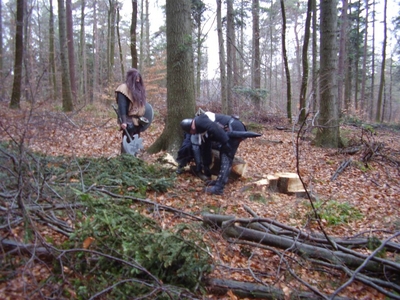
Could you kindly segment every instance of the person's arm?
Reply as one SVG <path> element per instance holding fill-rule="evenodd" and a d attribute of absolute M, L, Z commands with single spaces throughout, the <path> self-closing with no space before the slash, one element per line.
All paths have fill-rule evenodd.
<path fill-rule="evenodd" d="M 118 110 L 120 117 L 121 115 L 122 122 L 120 125 L 122 129 L 125 129 L 127 126 L 127 122 L 129 106 L 129 99 L 127 99 L 127 97 L 121 93 L 118 92 L 117 95 Z"/>

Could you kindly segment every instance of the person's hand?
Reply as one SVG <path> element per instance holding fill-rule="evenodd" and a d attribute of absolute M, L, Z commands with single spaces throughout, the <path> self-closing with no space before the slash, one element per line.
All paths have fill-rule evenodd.
<path fill-rule="evenodd" d="M 127 128 L 127 124 L 125 123 L 121 123 L 120 125 L 121 129 L 125 130 Z"/>

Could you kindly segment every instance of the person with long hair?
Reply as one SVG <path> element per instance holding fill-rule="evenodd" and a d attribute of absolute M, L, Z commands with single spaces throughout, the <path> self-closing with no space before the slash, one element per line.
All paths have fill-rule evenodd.
<path fill-rule="evenodd" d="M 145 114 L 146 108 L 146 92 L 142 77 L 139 71 L 134 68 L 127 71 L 125 82 L 119 85 L 115 91 L 116 95 L 116 99 L 118 106 L 118 112 L 121 119 L 120 122 L 120 127 L 122 131 L 122 138 L 125 134 L 125 128 L 133 140 L 135 134 L 140 135 L 140 118 Z M 121 153 L 125 151 L 123 146 L 121 146 Z"/>

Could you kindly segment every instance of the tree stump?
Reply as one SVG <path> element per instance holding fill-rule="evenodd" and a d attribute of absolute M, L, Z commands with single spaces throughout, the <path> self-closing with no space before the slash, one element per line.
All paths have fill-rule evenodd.
<path fill-rule="evenodd" d="M 277 184 L 277 189 L 280 193 L 291 194 L 300 194 L 305 193 L 305 191 L 302 183 L 298 175 L 299 174 L 286 172 L 284 173 L 276 173 L 274 176 L 278 177 Z"/>

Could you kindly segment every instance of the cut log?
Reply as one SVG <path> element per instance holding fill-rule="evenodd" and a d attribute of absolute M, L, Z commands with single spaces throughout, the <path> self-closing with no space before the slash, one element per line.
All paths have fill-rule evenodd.
<path fill-rule="evenodd" d="M 234 179 L 236 179 L 245 176 L 247 169 L 247 164 L 242 158 L 235 156 L 233 160 L 231 174 L 230 172 L 230 177 Z M 211 169 L 212 174 L 214 175 L 218 175 L 219 171 L 220 161 L 219 155 L 219 151 L 215 150 L 212 150 L 213 161 Z"/>
<path fill-rule="evenodd" d="M 273 192 L 279 191 L 278 190 L 278 183 L 279 177 L 275 175 L 269 174 L 268 173 L 267 177 L 269 184 L 269 190 Z"/>
<path fill-rule="evenodd" d="M 303 185 L 298 175 L 299 174 L 286 172 L 284 173 L 278 173 L 274 175 L 279 178 L 277 184 L 277 188 L 280 193 L 291 194 L 305 192 Z"/>

